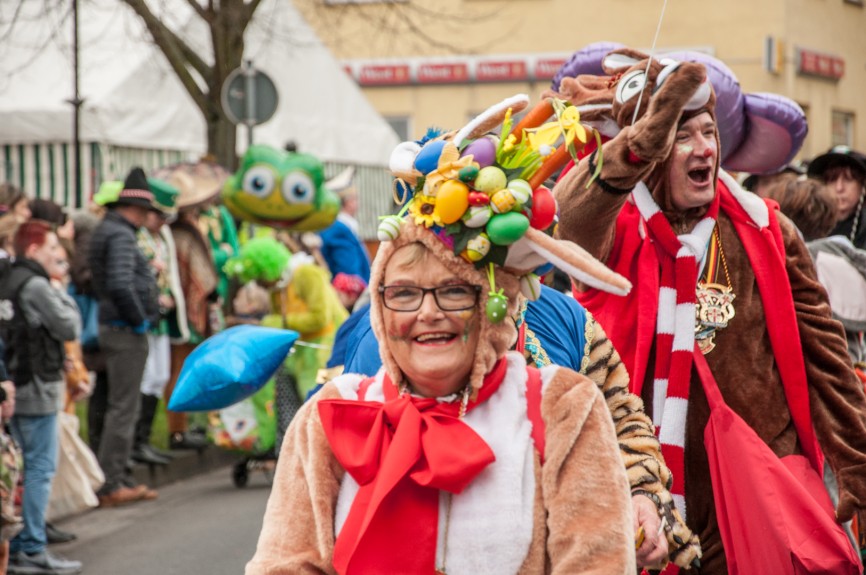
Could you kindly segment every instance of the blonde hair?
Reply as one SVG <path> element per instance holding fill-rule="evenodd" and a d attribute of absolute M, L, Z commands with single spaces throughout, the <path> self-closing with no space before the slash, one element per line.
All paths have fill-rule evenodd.
<path fill-rule="evenodd" d="M 13 248 L 12 241 L 20 225 L 15 215 L 11 213 L 8 213 L 0 216 L 0 248 L 8 251 Z"/>
<path fill-rule="evenodd" d="M 390 260 L 395 267 L 402 269 L 406 269 L 411 267 L 417 263 L 423 263 L 430 254 L 429 249 L 423 244 L 419 242 L 414 242 L 404 246 L 400 249 L 396 251 Z"/>

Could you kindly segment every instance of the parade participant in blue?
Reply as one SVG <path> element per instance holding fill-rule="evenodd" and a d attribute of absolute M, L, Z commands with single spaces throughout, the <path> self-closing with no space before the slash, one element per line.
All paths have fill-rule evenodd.
<path fill-rule="evenodd" d="M 384 238 L 371 272 L 372 326 L 379 340 L 383 367 L 374 378 L 347 374 L 328 384 L 303 407 L 287 433 L 255 558 L 247 566 L 248 575 L 318 571 L 344 574 L 385 573 L 633 573 L 635 542 L 628 484 L 611 419 L 595 382 L 564 367 L 529 368 L 521 354 L 509 351 L 519 332 L 509 317 L 518 311 L 521 289 L 538 297 L 538 279 L 530 273 L 549 258 L 583 281 L 623 294 L 631 287 L 572 244 L 558 243 L 545 233 L 553 219 L 530 217 L 530 202 L 541 210 L 544 200 L 533 201 L 532 178 L 548 157 L 530 146 L 486 137 L 487 131 L 504 123 L 509 131 L 511 113 L 525 107 L 529 98 L 518 96 L 504 101 L 455 134 L 401 147 L 392 167 L 416 193 L 399 215 L 386 218 L 379 229 Z M 411 545 L 394 544 L 394 533 L 400 533 Z M 469 195 L 474 195 L 480 209 L 470 208 Z"/>
<path fill-rule="evenodd" d="M 359 222 L 355 217 L 359 207 L 358 192 L 353 182 L 354 168 L 350 167 L 336 177 L 328 181 L 326 185 L 340 197 L 341 208 L 336 220 L 332 225 L 319 233 L 323 242 L 321 251 L 331 273 L 335 278 L 341 273 L 359 276 L 365 283 L 369 282 L 370 268 L 369 254 L 360 236 Z"/>

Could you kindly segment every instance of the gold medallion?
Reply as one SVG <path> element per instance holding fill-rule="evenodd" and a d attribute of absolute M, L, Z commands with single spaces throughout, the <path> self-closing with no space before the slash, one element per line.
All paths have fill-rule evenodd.
<path fill-rule="evenodd" d="M 699 282 L 696 290 L 695 327 L 695 339 L 704 355 L 708 354 L 715 346 L 714 340 L 717 329 L 723 329 L 727 327 L 728 323 L 735 315 L 733 301 L 736 297 L 731 287 L 716 283 Z"/>

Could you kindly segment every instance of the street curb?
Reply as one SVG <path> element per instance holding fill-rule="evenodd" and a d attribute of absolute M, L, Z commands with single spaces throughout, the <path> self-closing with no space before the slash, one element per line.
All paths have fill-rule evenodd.
<path fill-rule="evenodd" d="M 144 484 L 152 488 L 160 487 L 218 469 L 230 466 L 238 462 L 241 458 L 238 454 L 211 446 L 208 446 L 200 452 L 195 450 L 175 450 L 171 451 L 173 459 L 168 465 L 138 464 L 132 469 L 132 475 L 138 483 Z"/>

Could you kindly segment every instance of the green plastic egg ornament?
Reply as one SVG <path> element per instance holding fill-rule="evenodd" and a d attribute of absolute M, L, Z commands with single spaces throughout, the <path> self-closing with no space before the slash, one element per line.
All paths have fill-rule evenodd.
<path fill-rule="evenodd" d="M 486 308 L 486 315 L 489 321 L 494 324 L 501 322 L 507 315 L 507 299 L 500 289 L 499 293 L 489 293 Z"/>
<path fill-rule="evenodd" d="M 458 173 L 458 177 L 462 182 L 469 183 L 476 179 L 479 172 L 479 168 L 473 165 L 469 165 L 471 166 L 466 166 L 460 169 Z"/>
<path fill-rule="evenodd" d="M 486 231 L 491 242 L 494 244 L 503 246 L 512 244 L 523 236 L 529 227 L 529 220 L 525 215 L 515 212 L 509 212 L 509 213 L 494 215 L 487 224 Z"/>
<path fill-rule="evenodd" d="M 474 187 L 476 190 L 485 192 L 490 195 L 505 188 L 507 183 L 507 179 L 505 173 L 499 168 L 495 166 L 490 166 L 480 169 L 475 179 Z"/>
<path fill-rule="evenodd" d="M 469 188 L 465 183 L 457 180 L 445 180 L 439 187 L 436 197 L 435 209 L 439 216 L 443 224 L 450 224 L 456 222 L 463 216 L 469 206 L 468 200 Z"/>

